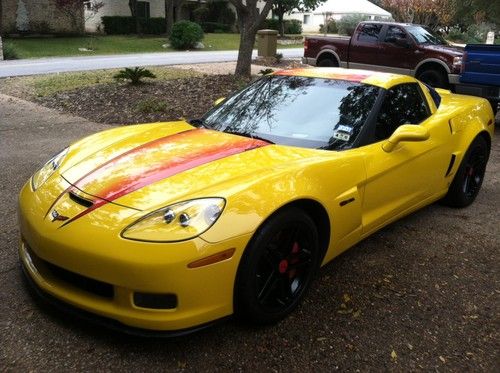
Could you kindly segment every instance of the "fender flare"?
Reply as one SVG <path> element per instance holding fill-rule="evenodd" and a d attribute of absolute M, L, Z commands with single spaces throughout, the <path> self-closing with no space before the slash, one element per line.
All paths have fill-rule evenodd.
<path fill-rule="evenodd" d="M 332 54 L 335 59 L 337 60 L 337 63 L 340 68 L 341 64 L 341 61 L 339 55 L 332 49 L 324 49 L 320 51 L 316 57 L 316 61 L 319 61 L 322 55 L 327 54 Z"/>

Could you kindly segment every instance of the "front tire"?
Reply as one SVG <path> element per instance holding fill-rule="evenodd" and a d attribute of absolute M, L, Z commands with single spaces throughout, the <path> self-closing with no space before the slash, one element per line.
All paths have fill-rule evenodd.
<path fill-rule="evenodd" d="M 446 205 L 459 208 L 468 206 L 474 201 L 479 192 L 483 181 L 489 154 L 489 148 L 487 142 L 482 136 L 478 136 L 473 141 L 466 152 L 458 170 L 449 189 L 447 194 L 443 200 Z"/>
<path fill-rule="evenodd" d="M 420 81 L 433 87 L 438 88 L 448 88 L 448 79 L 444 71 L 441 71 L 432 69 L 428 69 L 421 72 L 417 77 Z"/>
<path fill-rule="evenodd" d="M 320 254 L 317 228 L 313 221 L 306 213 L 299 209 L 291 207 L 280 211 L 270 218 L 256 233 L 247 247 L 243 256 L 238 270 L 235 288 L 235 313 L 244 320 L 256 324 L 267 324 L 276 322 L 284 318 L 294 310 L 303 298 L 319 266 Z"/>

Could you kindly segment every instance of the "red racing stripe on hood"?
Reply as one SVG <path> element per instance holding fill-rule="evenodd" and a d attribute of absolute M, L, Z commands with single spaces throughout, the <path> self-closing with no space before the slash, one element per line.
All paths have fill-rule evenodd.
<path fill-rule="evenodd" d="M 87 214 L 96 209 L 125 195 L 161 180 L 207 163 L 246 151 L 268 145 L 270 144 L 264 141 L 236 136 L 231 136 L 230 140 L 208 146 L 204 146 L 184 154 L 175 154 L 160 163 L 156 163 L 150 167 L 138 168 L 133 170 L 122 179 L 100 191 L 97 199 L 92 206 L 65 222 L 61 227 Z M 162 147 L 168 147 L 169 144 L 178 143 L 189 138 L 198 137 L 203 141 L 203 135 L 214 131 L 203 129 L 195 129 L 157 139 L 130 150 L 113 158 L 82 177 L 66 190 L 63 194 L 74 188 L 85 191 L 85 186 L 97 179 L 105 177 L 118 165 L 133 161 L 136 155 Z"/>

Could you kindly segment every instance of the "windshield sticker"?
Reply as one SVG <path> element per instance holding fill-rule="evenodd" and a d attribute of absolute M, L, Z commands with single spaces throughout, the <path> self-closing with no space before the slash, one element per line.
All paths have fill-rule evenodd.
<path fill-rule="evenodd" d="M 351 126 L 344 125 L 338 124 L 334 130 L 333 137 L 340 140 L 348 142 L 353 133 L 353 127 Z"/>

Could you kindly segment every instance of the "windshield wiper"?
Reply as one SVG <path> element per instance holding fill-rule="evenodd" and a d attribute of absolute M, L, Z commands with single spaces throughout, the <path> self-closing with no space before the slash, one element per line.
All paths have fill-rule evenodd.
<path fill-rule="evenodd" d="M 263 141 L 267 142 L 270 144 L 275 144 L 274 142 L 270 140 L 254 134 L 247 132 L 229 131 L 223 131 L 223 132 L 236 135 L 242 136 L 246 137 Z"/>

